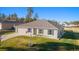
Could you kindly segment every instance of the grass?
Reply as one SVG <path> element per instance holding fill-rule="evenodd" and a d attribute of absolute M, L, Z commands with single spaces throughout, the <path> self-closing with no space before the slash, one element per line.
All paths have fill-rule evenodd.
<path fill-rule="evenodd" d="M 13 47 L 21 47 L 21 45 L 24 45 L 24 44 L 27 45 L 29 43 L 29 39 L 31 39 L 32 40 L 32 43 L 37 44 L 38 43 L 40 44 L 41 43 L 49 42 L 50 41 L 51 42 L 52 40 L 48 40 L 47 38 L 42 38 L 42 37 L 32 37 L 32 38 L 29 37 L 26 37 L 26 36 L 18 36 L 18 37 L 15 37 L 2 42 L 2 46 L 5 46 L 5 47 L 12 47 L 13 46 Z M 53 41 L 56 41 L 56 40 L 53 40 Z M 11 43 L 13 43 L 11 44 Z M 23 46 L 22 47 L 23 47 Z"/>
<path fill-rule="evenodd" d="M 65 31 L 65 34 L 61 37 L 67 39 L 79 40 L 79 33 L 77 32 L 69 31 Z"/>
<path fill-rule="evenodd" d="M 13 30 L 0 30 L 0 35 L 5 35 L 10 34 L 16 32 Z"/>
<path fill-rule="evenodd" d="M 76 32 L 79 32 L 79 27 L 72 27 L 68 28 L 65 28 L 65 30 Z"/>
<path fill-rule="evenodd" d="M 63 40 L 59 40 L 51 39 L 40 37 L 33 37 L 29 38 L 31 37 L 21 36 L 17 36 L 19 37 L 12 38 L 2 42 L 0 49 L 2 52 L 2 50 L 7 51 L 58 51 L 62 50 L 60 51 L 65 50 L 71 50 L 69 51 L 75 50 L 79 50 L 79 47 L 78 46 L 73 44 L 74 43 L 71 44 L 70 42 L 66 42 L 64 41 L 63 43 Z M 30 39 L 32 39 L 32 45 L 33 43 L 32 47 L 30 47 L 28 46 L 29 40 Z M 73 42 L 74 42 L 74 41 L 73 40 Z M 76 47 L 76 48 L 75 49 L 75 47 Z"/>

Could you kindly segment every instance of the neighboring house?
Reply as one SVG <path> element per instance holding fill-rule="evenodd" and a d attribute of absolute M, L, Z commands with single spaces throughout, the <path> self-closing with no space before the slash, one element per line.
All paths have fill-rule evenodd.
<path fill-rule="evenodd" d="M 10 21 L 2 20 L 0 20 L 0 30 L 3 30 L 10 29 L 14 28 L 15 25 L 23 24 L 23 22 L 12 21 L 8 20 Z"/>
<path fill-rule="evenodd" d="M 60 25 L 60 24 L 53 22 L 41 20 L 35 20 L 37 21 L 28 22 L 30 23 L 23 24 L 16 26 L 15 25 L 15 30 L 18 34 L 22 35 L 33 36 L 41 36 L 49 38 L 53 38 L 56 39 L 61 37 L 63 33 L 63 26 Z"/>
<path fill-rule="evenodd" d="M 79 27 L 79 24 L 68 24 L 64 23 L 63 26 L 67 28 L 72 27 Z"/>

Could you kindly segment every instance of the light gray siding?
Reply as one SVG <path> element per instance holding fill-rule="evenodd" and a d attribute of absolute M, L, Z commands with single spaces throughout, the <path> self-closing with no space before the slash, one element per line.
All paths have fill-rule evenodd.
<path fill-rule="evenodd" d="M 33 28 L 31 28 L 32 30 L 32 32 L 28 32 L 28 28 L 16 28 L 16 32 L 22 35 L 32 36 L 42 36 L 45 37 L 50 38 L 54 39 L 52 38 L 57 39 L 58 37 L 58 30 L 54 29 L 51 29 L 53 32 L 51 35 L 48 35 L 48 30 L 50 29 L 42 29 L 43 31 L 44 32 L 40 35 L 39 33 L 39 29 L 37 27 L 37 34 L 35 35 L 33 33 Z"/>

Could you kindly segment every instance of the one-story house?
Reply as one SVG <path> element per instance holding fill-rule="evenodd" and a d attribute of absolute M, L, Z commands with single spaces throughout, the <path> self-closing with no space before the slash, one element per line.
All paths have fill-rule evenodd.
<path fill-rule="evenodd" d="M 57 23 L 45 20 L 35 20 L 37 21 L 28 22 L 30 23 L 23 24 L 16 26 L 15 25 L 15 30 L 18 34 L 22 35 L 33 36 L 41 36 L 49 38 L 53 38 L 56 39 L 61 37 L 63 33 L 63 26 Z"/>
<path fill-rule="evenodd" d="M 15 25 L 23 24 L 23 22 L 14 21 L 6 20 L 0 20 L 0 30 L 5 30 L 14 28 Z"/>

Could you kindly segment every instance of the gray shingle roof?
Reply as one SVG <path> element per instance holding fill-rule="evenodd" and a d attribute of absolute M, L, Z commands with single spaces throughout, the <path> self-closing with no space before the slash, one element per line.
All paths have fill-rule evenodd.
<path fill-rule="evenodd" d="M 56 25 L 55 23 L 55 25 L 47 21 L 43 20 L 35 20 L 37 21 L 28 22 L 30 23 L 22 24 L 15 27 L 26 28 L 41 28 L 44 29 L 42 28 L 47 29 L 58 29 Z"/>

